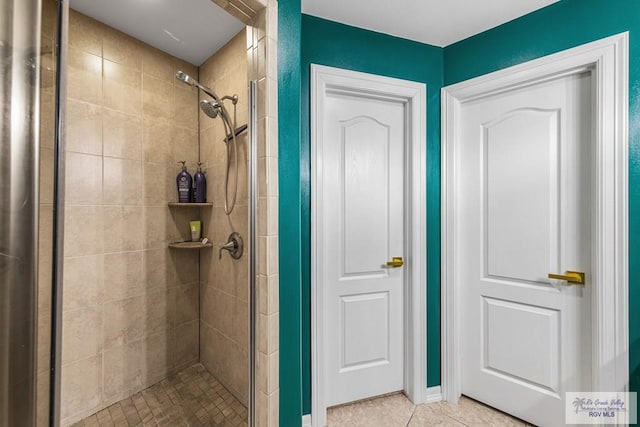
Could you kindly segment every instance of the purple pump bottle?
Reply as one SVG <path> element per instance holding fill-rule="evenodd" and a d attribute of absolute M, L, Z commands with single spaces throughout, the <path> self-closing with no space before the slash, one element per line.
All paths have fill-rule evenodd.
<path fill-rule="evenodd" d="M 194 197 L 196 203 L 206 203 L 206 178 L 201 168 L 202 163 L 198 161 L 198 167 L 197 171 L 194 175 Z"/>
<path fill-rule="evenodd" d="M 182 164 L 182 171 L 178 174 L 176 179 L 178 194 L 178 202 L 183 203 L 188 203 L 191 201 L 191 197 L 192 177 L 187 171 L 186 165 L 186 161 L 180 161 Z"/>

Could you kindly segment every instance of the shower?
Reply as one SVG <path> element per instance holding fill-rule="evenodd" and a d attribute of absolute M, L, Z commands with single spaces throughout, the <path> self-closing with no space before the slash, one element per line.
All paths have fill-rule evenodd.
<path fill-rule="evenodd" d="M 258 70 L 258 51 L 252 28 L 221 12 L 214 2 L 203 2 L 202 10 L 166 4 L 125 9 L 139 21 L 159 9 L 186 27 L 198 27 L 198 51 L 187 38 L 177 47 L 164 47 L 161 27 L 150 26 L 145 34 L 131 34 L 138 25 L 118 29 L 105 23 L 108 6 L 90 16 L 81 11 L 83 0 L 0 0 L 0 15 L 11 17 L 0 28 L 1 77 L 0 98 L 4 114 L 0 119 L 0 278 L 0 427 L 65 426 L 102 423 L 132 426 L 148 423 L 256 426 L 257 415 L 273 418 L 278 406 L 262 402 L 256 378 L 259 373 L 268 385 L 273 368 L 257 371 L 258 347 L 259 238 L 273 222 L 258 219 L 259 166 L 258 141 L 267 146 L 266 127 L 258 127 L 257 78 L 266 79 L 266 68 Z M 178 158 L 192 164 L 203 161 L 212 184 L 209 203 L 179 203 L 174 185 Z M 231 25 L 199 25 L 197 17 L 209 22 L 209 12 L 235 22 Z M 201 242 L 191 242 L 190 221 L 200 221 Z M 129 80 L 105 82 L 104 77 L 124 76 Z M 279 363 L 268 345 L 268 363 Z M 120 61 L 112 55 L 120 50 L 128 55 Z M 87 33 L 101 35 L 84 44 Z M 273 303 L 267 314 L 271 320 L 276 313 Z M 156 102 L 158 92 L 170 102 Z"/>
<path fill-rule="evenodd" d="M 175 78 L 193 87 L 196 87 L 214 100 L 200 100 L 200 107 L 207 116 L 214 119 L 220 117 L 223 123 L 227 137 L 225 139 L 226 145 L 226 162 L 225 185 L 225 214 L 230 215 L 235 206 L 237 196 L 238 174 L 238 152 L 236 136 L 238 132 L 236 129 L 236 107 L 238 100 L 238 95 L 218 97 L 216 93 L 211 89 L 199 83 L 197 80 L 181 71 L 177 71 Z M 233 191 L 233 195 L 229 203 L 229 182 L 231 155 L 230 140 L 233 140 L 233 156 L 235 160 L 235 174 Z M 224 100 L 231 100 L 234 107 L 233 121 L 224 105 Z"/>

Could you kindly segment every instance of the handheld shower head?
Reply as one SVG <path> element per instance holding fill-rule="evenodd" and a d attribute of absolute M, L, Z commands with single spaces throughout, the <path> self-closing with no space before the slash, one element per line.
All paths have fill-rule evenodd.
<path fill-rule="evenodd" d="M 179 80 L 190 86 L 198 88 L 208 95 L 212 97 L 217 103 L 220 99 L 213 90 L 199 83 L 197 80 L 181 71 L 177 71 L 175 77 Z"/>
<path fill-rule="evenodd" d="M 188 75 L 181 71 L 176 72 L 176 78 L 185 83 L 191 86 L 195 86 L 197 82 L 192 78 Z"/>

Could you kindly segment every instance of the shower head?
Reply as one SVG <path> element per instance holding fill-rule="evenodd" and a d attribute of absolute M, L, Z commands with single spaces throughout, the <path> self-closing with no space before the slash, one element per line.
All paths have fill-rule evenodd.
<path fill-rule="evenodd" d="M 196 81 L 188 75 L 181 71 L 176 72 L 176 78 L 187 84 L 191 86 L 196 86 Z"/>
<path fill-rule="evenodd" d="M 179 80 L 190 86 L 198 88 L 208 95 L 212 97 L 217 103 L 220 99 L 213 90 L 205 86 L 200 84 L 197 80 L 181 71 L 178 71 L 175 76 Z"/>
<path fill-rule="evenodd" d="M 201 100 L 200 102 L 200 106 L 202 110 L 205 114 L 211 118 L 216 118 L 220 112 L 221 108 L 220 104 L 219 103 L 215 101 Z"/>
<path fill-rule="evenodd" d="M 231 100 L 234 106 L 234 108 L 238 101 L 237 95 L 229 96 L 225 96 L 221 98 L 218 97 L 213 90 L 201 84 L 195 79 L 181 71 L 178 71 L 175 76 L 179 80 L 186 84 L 198 88 L 213 99 L 213 101 L 204 100 L 200 101 L 200 106 L 204 113 L 211 118 L 215 118 L 219 116 L 229 124 L 229 128 L 234 129 L 229 122 L 229 115 L 223 103 L 227 99 Z"/>

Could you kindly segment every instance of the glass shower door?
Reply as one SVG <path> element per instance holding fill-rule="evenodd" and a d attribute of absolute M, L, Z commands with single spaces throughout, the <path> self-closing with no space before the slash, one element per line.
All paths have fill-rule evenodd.
<path fill-rule="evenodd" d="M 58 4 L 55 0 L 0 0 L 0 103 L 2 110 L 0 117 L 0 427 L 15 426 L 49 425 L 52 267 L 54 259 L 53 230 L 57 87 L 56 65 L 59 21 Z"/>

